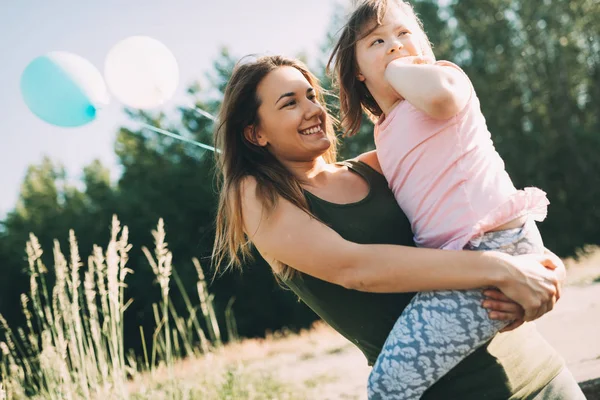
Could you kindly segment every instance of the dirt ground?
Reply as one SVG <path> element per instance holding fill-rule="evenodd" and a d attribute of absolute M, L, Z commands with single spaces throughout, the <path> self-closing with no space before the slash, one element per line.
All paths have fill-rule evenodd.
<path fill-rule="evenodd" d="M 281 380 L 301 387 L 309 399 L 366 399 L 365 383 L 370 370 L 363 355 L 352 345 L 328 327 L 321 326 L 316 329 L 298 337 L 281 340 L 279 344 L 272 344 L 268 356 L 255 361 L 257 367 L 264 368 L 272 372 Z M 554 310 L 535 322 L 544 336 L 565 359 L 570 369 L 590 400 L 600 400 L 600 279 L 600 262 L 596 268 L 574 269 L 570 271 L 569 283 Z"/>

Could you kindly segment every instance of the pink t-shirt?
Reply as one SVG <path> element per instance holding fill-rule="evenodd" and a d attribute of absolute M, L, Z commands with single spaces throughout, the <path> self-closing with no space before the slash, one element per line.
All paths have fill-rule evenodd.
<path fill-rule="evenodd" d="M 505 169 L 504 162 L 496 151 L 474 90 L 471 85 L 471 93 L 467 105 L 455 116 L 446 120 L 435 120 L 406 101 L 401 101 L 386 117 L 382 116 L 375 126 L 375 141 L 379 162 L 398 203 L 411 222 L 416 244 L 421 247 L 455 249 L 462 249 L 470 240 L 475 240 L 487 231 L 527 214 L 540 221 L 545 218 L 548 201 L 544 192 L 536 188 L 516 189 Z M 445 61 L 437 61 L 437 65 L 461 69 L 456 65 Z"/>

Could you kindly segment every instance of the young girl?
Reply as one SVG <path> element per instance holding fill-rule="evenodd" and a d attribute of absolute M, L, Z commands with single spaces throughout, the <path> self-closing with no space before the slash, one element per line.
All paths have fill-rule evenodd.
<path fill-rule="evenodd" d="M 544 252 L 544 246 L 533 220 L 544 220 L 548 201 L 543 191 L 533 188 L 517 191 L 504 168 L 504 164 L 494 147 L 476 95 L 468 78 L 458 66 L 446 61 L 435 61 L 430 44 L 411 6 L 400 0 L 370 0 L 360 4 L 343 30 L 330 61 L 335 60 L 335 71 L 339 82 L 342 121 L 350 136 L 359 130 L 363 110 L 378 119 L 375 126 L 375 140 L 378 158 L 385 176 L 399 204 L 410 220 L 417 246 L 447 249 L 497 250 L 513 254 Z M 512 322 L 491 320 L 482 306 L 482 290 L 425 292 L 417 294 L 395 325 L 371 373 L 368 390 L 370 399 L 417 399 L 433 384 L 467 356 Z M 526 315 L 526 320 L 535 319 L 534 315 Z M 517 320 L 510 329 L 523 322 Z"/>

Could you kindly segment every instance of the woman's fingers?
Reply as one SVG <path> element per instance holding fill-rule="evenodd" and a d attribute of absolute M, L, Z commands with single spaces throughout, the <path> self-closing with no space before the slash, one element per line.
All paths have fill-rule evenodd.
<path fill-rule="evenodd" d="M 524 320 L 527 322 L 532 321 L 536 319 L 541 315 L 543 315 L 545 304 L 540 301 L 533 301 L 532 304 L 527 307 L 524 307 Z"/>
<path fill-rule="evenodd" d="M 488 314 L 490 318 L 491 319 L 496 320 L 507 321 L 511 321 L 515 319 L 515 313 L 496 311 L 492 311 Z"/>
<path fill-rule="evenodd" d="M 560 285 L 566 278 L 566 268 L 563 262 L 559 257 L 549 250 L 545 248 L 545 251 L 543 255 L 544 259 L 540 262 L 547 268 L 552 270 L 556 272 L 559 283 Z"/>
<path fill-rule="evenodd" d="M 508 302 L 514 302 L 514 301 L 505 295 L 499 290 L 495 289 L 488 289 L 483 291 L 484 296 L 491 299 L 496 300 Z"/>
<path fill-rule="evenodd" d="M 550 252 L 546 252 L 543 254 L 539 254 L 539 262 L 545 267 L 549 269 L 554 270 L 559 266 L 561 262 L 559 258 L 552 253 Z"/>
<path fill-rule="evenodd" d="M 554 287 L 552 287 L 553 291 L 550 291 L 551 295 L 546 300 L 543 304 L 538 311 L 538 314 L 534 319 L 540 318 L 542 316 L 553 309 L 555 305 L 557 300 L 557 295 L 559 290 L 560 284 L 558 286 Z"/>
<path fill-rule="evenodd" d="M 530 319 L 525 318 L 526 321 L 530 322 L 535 320 L 539 318 L 543 315 L 544 315 L 547 309 L 546 303 L 536 310 L 531 313 Z"/>
<path fill-rule="evenodd" d="M 558 256 L 548 249 L 545 249 L 543 256 L 547 258 L 547 262 L 542 262 L 547 268 L 554 269 L 565 269 L 565 266 L 562 260 Z"/>
<path fill-rule="evenodd" d="M 556 295 L 552 295 L 548 300 L 544 302 L 536 309 L 532 310 L 532 312 L 528 314 L 526 310 L 525 314 L 525 321 L 532 321 L 537 319 L 541 317 L 545 314 L 553 309 L 556 302 Z"/>
<path fill-rule="evenodd" d="M 509 298 L 520 304 L 524 309 L 524 321 L 531 321 L 540 317 L 553 308 L 558 296 L 560 296 L 560 287 L 562 283 L 562 262 L 554 254 L 531 254 L 515 256 L 507 259 L 510 273 L 509 278 L 499 286 L 500 290 Z M 500 297 L 490 292 L 493 299 Z"/>
<path fill-rule="evenodd" d="M 566 278 L 566 268 L 562 260 L 548 249 L 545 249 L 544 255 L 548 257 L 551 262 L 554 266 L 553 270 L 557 276 L 557 284 L 555 285 L 556 291 L 553 301 L 552 307 L 554 306 L 555 302 L 559 300 L 561 296 L 562 288 L 562 284 Z"/>
<path fill-rule="evenodd" d="M 524 311 L 524 320 L 527 322 L 532 321 L 538 318 L 546 312 L 547 302 L 540 297 L 529 298 L 529 302 L 522 304 Z"/>
<path fill-rule="evenodd" d="M 515 329 L 522 325 L 524 322 L 524 320 L 522 319 L 518 319 L 516 320 L 501 330 L 499 331 L 502 332 L 507 332 Z"/>
<path fill-rule="evenodd" d="M 524 317 L 525 313 L 523 309 L 520 305 L 509 298 L 500 291 L 496 289 L 486 289 L 483 293 L 486 298 L 483 303 L 483 305 L 489 312 L 490 319 L 509 321 L 513 321 L 499 332 L 507 332 L 516 329 L 524 323 Z"/>
<path fill-rule="evenodd" d="M 498 290 L 496 289 L 489 289 L 482 292 L 487 299 L 492 300 L 496 300 L 500 302 L 510 303 L 519 305 L 518 304 Z M 541 309 L 541 305 L 539 308 L 538 313 L 536 313 L 536 317 L 540 317 L 546 312 L 551 311 L 560 297 L 561 286 L 559 285 L 556 295 L 552 297 L 547 301 L 544 309 Z M 523 309 L 519 306 L 518 306 L 521 310 Z"/>
<path fill-rule="evenodd" d="M 518 316 L 524 316 L 524 311 L 522 307 L 516 303 L 512 302 L 499 301 L 495 300 L 484 300 L 483 307 L 491 311 L 496 311 L 507 312 L 517 314 L 521 314 Z"/>

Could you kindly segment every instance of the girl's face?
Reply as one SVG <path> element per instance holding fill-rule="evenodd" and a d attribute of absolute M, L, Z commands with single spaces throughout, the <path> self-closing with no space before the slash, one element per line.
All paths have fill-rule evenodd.
<path fill-rule="evenodd" d="M 364 37 L 357 41 L 355 53 L 359 72 L 358 79 L 364 82 L 372 96 L 377 100 L 383 96 L 398 96 L 387 82 L 384 76 L 387 65 L 392 61 L 402 57 L 422 55 L 423 51 L 419 45 L 422 33 L 420 28 L 415 20 L 404 13 L 397 5 L 390 2 L 381 24 Z M 376 21 L 373 21 L 373 25 L 364 27 L 366 32 L 375 27 Z"/>
<path fill-rule="evenodd" d="M 258 110 L 258 125 L 246 127 L 245 136 L 256 144 L 262 146 L 269 146 L 269 151 L 282 161 L 312 161 L 329 149 L 331 143 L 326 134 L 326 121 L 327 115 L 324 109 L 316 99 L 315 90 L 300 71 L 293 67 L 284 66 L 276 69 L 267 74 L 257 87 L 257 93 L 260 103 Z"/>

